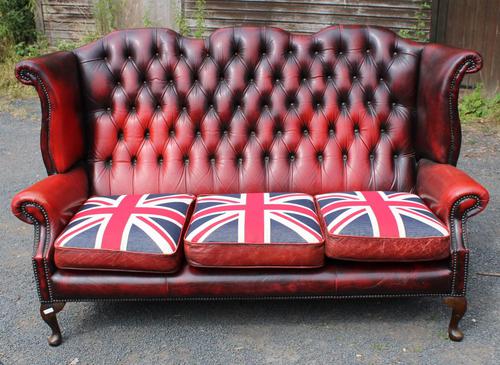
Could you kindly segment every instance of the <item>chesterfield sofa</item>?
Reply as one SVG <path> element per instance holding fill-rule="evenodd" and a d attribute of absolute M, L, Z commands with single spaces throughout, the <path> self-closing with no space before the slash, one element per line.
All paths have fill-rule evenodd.
<path fill-rule="evenodd" d="M 49 345 L 60 345 L 62 338 L 56 315 L 70 301 L 114 301 L 321 298 L 442 297 L 452 311 L 448 337 L 457 342 L 464 338 L 458 324 L 465 312 L 469 251 L 464 229 L 468 218 L 484 209 L 489 199 L 487 190 L 455 166 L 460 153 L 461 129 L 457 108 L 460 83 L 465 74 L 480 71 L 482 60 L 476 52 L 403 39 L 387 29 L 365 26 L 331 26 L 312 35 L 294 34 L 271 27 L 240 27 L 219 29 L 205 39 L 186 38 L 169 29 L 124 29 L 70 52 L 58 52 L 18 63 L 15 74 L 22 83 L 35 87 L 42 103 L 41 150 L 48 177 L 15 195 L 11 210 L 21 220 L 35 226 L 33 265 L 42 319 L 52 328 Z"/>

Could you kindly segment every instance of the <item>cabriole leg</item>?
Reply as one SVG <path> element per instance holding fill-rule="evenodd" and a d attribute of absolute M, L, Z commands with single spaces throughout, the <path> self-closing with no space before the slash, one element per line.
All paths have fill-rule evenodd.
<path fill-rule="evenodd" d="M 62 337 L 60 328 L 57 319 L 57 313 L 61 311 L 64 307 L 66 303 L 62 302 L 47 304 L 41 304 L 40 309 L 40 313 L 42 318 L 49 326 L 52 330 L 52 334 L 48 337 L 48 341 L 49 345 L 54 346 L 59 346 L 62 342 Z"/>
<path fill-rule="evenodd" d="M 445 304 L 452 309 L 452 313 L 448 329 L 449 338 L 454 341 L 461 341 L 464 336 L 463 332 L 458 327 L 460 321 L 464 315 L 467 309 L 467 301 L 465 297 L 447 297 L 443 299 Z"/>

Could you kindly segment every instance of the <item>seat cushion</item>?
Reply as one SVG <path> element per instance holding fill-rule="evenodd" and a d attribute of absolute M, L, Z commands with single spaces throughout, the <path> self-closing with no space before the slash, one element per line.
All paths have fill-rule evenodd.
<path fill-rule="evenodd" d="M 195 196 L 184 194 L 147 194 L 143 195 L 100 196 L 89 198 L 75 215 L 55 242 L 55 262 L 57 267 L 68 269 L 83 269 L 154 272 L 173 272 L 179 268 L 183 257 L 181 243 L 186 217 Z"/>
<path fill-rule="evenodd" d="M 214 195 L 198 196 L 192 217 L 185 238 L 185 253 L 188 261 L 192 266 L 211 267 L 317 267 L 324 265 L 324 242 L 315 209 L 313 197 L 298 193 L 248 193 L 246 194 Z"/>
<path fill-rule="evenodd" d="M 323 194 L 316 196 L 323 232 L 326 237 L 325 250 L 327 256 L 336 259 L 367 261 L 419 261 L 438 260 L 448 257 L 450 252 L 450 237 L 449 230 L 432 212 L 417 195 L 401 192 L 360 191 Z"/>

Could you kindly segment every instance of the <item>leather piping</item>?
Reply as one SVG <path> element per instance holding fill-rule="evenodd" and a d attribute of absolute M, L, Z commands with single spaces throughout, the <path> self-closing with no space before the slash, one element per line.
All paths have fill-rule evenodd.
<path fill-rule="evenodd" d="M 46 142 L 46 150 L 42 150 L 42 154 L 47 173 L 51 175 L 56 173 L 55 164 L 49 148 L 50 130 L 50 123 L 52 115 L 52 105 L 46 86 L 38 74 L 25 68 L 21 68 L 17 70 L 17 77 L 25 84 L 34 86 L 38 93 L 41 101 L 42 115 L 42 129 L 46 130 L 45 136 Z M 43 116 L 45 110 L 47 113 L 47 117 L 45 123 Z M 43 94 L 44 99 L 41 98 Z"/>
<path fill-rule="evenodd" d="M 454 133 L 456 129 L 460 122 L 458 110 L 458 89 L 455 97 L 454 89 L 461 81 L 466 72 L 471 72 L 478 67 L 477 66 L 472 56 L 468 56 L 458 65 L 456 69 L 453 77 L 450 83 L 448 100 L 449 104 L 450 122 L 450 147 L 448 157 L 448 164 L 455 165 L 457 161 L 454 157 L 456 150 L 456 142 Z"/>
<path fill-rule="evenodd" d="M 53 293 L 50 279 L 48 263 L 46 257 L 47 246 L 50 241 L 50 224 L 48 214 L 42 206 L 34 202 L 25 202 L 21 204 L 20 210 L 23 216 L 33 223 L 34 227 L 34 235 L 33 254 L 32 261 L 37 291 L 41 303 L 49 302 L 42 299 L 40 283 L 40 279 L 38 273 L 38 267 L 34 257 L 40 244 L 40 228 L 42 224 L 26 210 L 26 206 L 32 206 L 40 210 L 44 217 L 46 230 L 45 239 L 42 243 L 42 263 L 48 290 L 48 295 L 51 302 L 53 299 Z"/>

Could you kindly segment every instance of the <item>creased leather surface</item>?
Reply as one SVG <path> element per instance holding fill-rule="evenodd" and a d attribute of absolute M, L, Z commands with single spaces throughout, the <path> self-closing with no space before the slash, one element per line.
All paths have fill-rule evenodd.
<path fill-rule="evenodd" d="M 219 29 L 205 40 L 185 38 L 167 29 L 141 29 L 115 32 L 96 42 L 76 50 L 82 79 L 82 88 L 88 114 L 86 122 L 91 131 L 89 162 L 93 192 L 99 195 L 164 192 L 216 193 L 276 191 L 302 192 L 311 194 L 342 190 L 410 190 L 414 183 L 415 153 L 411 135 L 416 109 L 418 69 L 422 44 L 401 39 L 390 31 L 376 27 L 333 26 L 310 36 L 293 34 L 279 29 L 250 27 Z"/>

